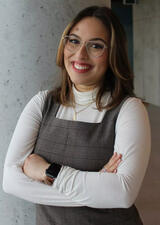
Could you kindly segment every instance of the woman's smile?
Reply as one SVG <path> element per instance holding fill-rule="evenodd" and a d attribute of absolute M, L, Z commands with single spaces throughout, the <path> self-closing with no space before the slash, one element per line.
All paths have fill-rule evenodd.
<path fill-rule="evenodd" d="M 75 72 L 82 73 L 86 73 L 92 69 L 93 67 L 93 66 L 89 64 L 76 61 L 72 61 L 72 63 L 71 61 L 72 67 Z"/>

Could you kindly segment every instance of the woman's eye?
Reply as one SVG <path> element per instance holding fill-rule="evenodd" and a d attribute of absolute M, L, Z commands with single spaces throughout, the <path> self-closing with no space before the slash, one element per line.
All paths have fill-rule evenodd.
<path fill-rule="evenodd" d="M 103 49 L 105 47 L 101 44 L 97 43 L 91 43 L 91 45 L 89 45 L 93 48 L 98 49 Z"/>
<path fill-rule="evenodd" d="M 81 42 L 77 39 L 69 39 L 69 42 L 73 44 L 79 44 Z"/>

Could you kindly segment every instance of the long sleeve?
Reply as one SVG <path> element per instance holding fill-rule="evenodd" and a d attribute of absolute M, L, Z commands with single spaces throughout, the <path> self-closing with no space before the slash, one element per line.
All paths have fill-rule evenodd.
<path fill-rule="evenodd" d="M 133 203 L 138 193 L 148 162 L 150 150 L 150 131 L 147 113 L 141 102 L 135 98 L 131 98 L 124 103 L 119 114 L 116 125 L 116 136 L 114 150 L 115 151 L 123 155 L 123 160 L 118 169 L 117 174 L 81 171 L 65 166 L 63 166 L 57 178 L 54 182 L 53 186 L 48 186 L 42 183 L 29 179 L 22 171 L 22 166 L 26 157 L 32 152 L 38 133 L 42 117 L 43 104 L 47 93 L 46 91 L 35 96 L 27 105 L 22 113 L 18 122 L 11 141 L 6 158 L 4 167 L 3 188 L 6 192 L 29 201 L 46 205 L 67 206 L 86 206 L 98 208 L 128 207 Z M 70 109 L 60 108 L 59 112 L 59 117 L 67 119 L 70 119 L 71 113 Z M 102 112 L 95 116 L 96 120 L 92 122 L 98 122 L 103 118 L 104 112 Z M 90 115 L 94 116 L 95 110 L 87 113 L 88 117 L 85 115 L 86 121 L 91 119 Z"/>
<path fill-rule="evenodd" d="M 128 208 L 134 203 L 137 196 L 146 170 L 148 163 L 150 152 L 151 145 L 150 134 L 150 129 L 147 112 L 141 101 L 135 98 L 129 98 L 123 105 L 119 114 L 116 125 L 116 136 L 114 150 L 115 151 L 122 154 L 123 158 L 121 163 L 116 174 L 112 173 L 108 173 L 86 172 L 76 170 L 73 168 L 65 167 L 64 166 L 55 182 L 55 184 L 60 191 L 70 197 L 76 202 L 86 206 L 98 208 Z"/>
<path fill-rule="evenodd" d="M 23 111 L 19 119 L 12 138 L 7 154 L 4 167 L 3 183 L 3 187 L 4 191 L 8 193 L 29 201 L 36 203 L 44 204 L 48 205 L 65 206 L 79 206 L 79 204 L 75 203 L 72 199 L 64 194 L 59 192 L 56 188 L 44 184 L 40 182 L 34 181 L 26 176 L 23 172 L 22 168 L 24 161 L 28 155 L 30 155 L 34 147 L 35 143 L 38 133 L 42 118 L 42 112 L 45 98 L 47 94 L 47 91 L 41 92 L 32 98 L 26 106 Z"/>

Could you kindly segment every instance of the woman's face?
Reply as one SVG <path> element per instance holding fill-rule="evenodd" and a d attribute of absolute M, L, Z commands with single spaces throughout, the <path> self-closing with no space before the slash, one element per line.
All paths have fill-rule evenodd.
<path fill-rule="evenodd" d="M 87 52 L 85 45 L 86 41 L 90 41 L 94 39 L 99 40 L 107 44 L 105 45 L 108 45 L 109 41 L 109 36 L 105 26 L 103 24 L 99 19 L 92 17 L 88 17 L 83 19 L 74 26 L 71 31 L 69 35 L 73 35 L 76 39 L 81 40 L 83 43 L 80 47 L 76 52 L 69 51 L 65 45 L 64 52 L 64 61 L 65 67 L 68 73 L 71 80 L 79 91 L 85 91 L 90 90 L 94 88 L 99 85 L 99 84 L 103 79 L 103 77 L 108 67 L 108 48 L 105 48 L 103 53 L 102 55 L 98 57 L 94 57 Z"/>

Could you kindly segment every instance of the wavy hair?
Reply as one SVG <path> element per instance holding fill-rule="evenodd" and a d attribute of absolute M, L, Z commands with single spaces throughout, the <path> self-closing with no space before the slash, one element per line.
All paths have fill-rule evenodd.
<path fill-rule="evenodd" d="M 100 20 L 106 28 L 107 32 L 109 32 L 110 39 L 109 50 L 109 63 L 108 68 L 104 76 L 104 81 L 100 85 L 96 98 L 96 102 L 97 108 L 100 111 L 105 108 L 110 109 L 119 105 L 122 100 L 127 96 L 135 96 L 133 90 L 134 89 L 133 84 L 133 74 L 131 70 L 128 58 L 127 47 L 127 42 L 126 35 L 124 29 L 116 15 L 112 11 L 111 9 L 107 7 L 92 6 L 86 8 L 79 12 L 75 18 L 71 21 L 65 29 L 62 35 L 59 45 L 57 54 L 56 63 L 61 69 L 62 74 L 62 78 L 61 85 L 52 92 L 55 100 L 60 103 L 66 106 L 74 105 L 74 98 L 72 90 L 72 82 L 66 70 L 64 63 L 64 50 L 63 37 L 70 34 L 70 32 L 75 25 L 83 19 L 87 17 L 94 17 Z M 102 95 L 108 90 L 111 94 L 111 101 L 106 105 L 102 105 L 101 101 Z"/>

